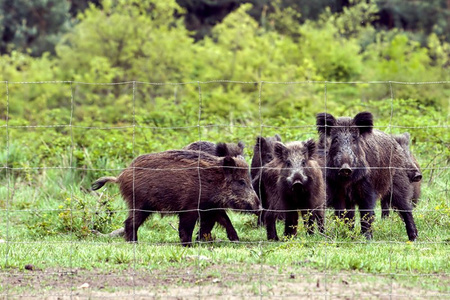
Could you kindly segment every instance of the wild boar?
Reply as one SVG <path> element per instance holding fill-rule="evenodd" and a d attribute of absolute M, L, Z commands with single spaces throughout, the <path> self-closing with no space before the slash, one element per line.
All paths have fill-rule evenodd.
<path fill-rule="evenodd" d="M 256 143 L 254 147 L 253 155 L 251 163 L 251 175 L 254 188 L 259 196 L 260 182 L 260 176 L 263 166 L 273 160 L 274 154 L 274 144 L 277 142 L 281 142 L 281 138 L 277 133 L 272 137 L 266 137 L 258 136 L 256 139 Z M 259 215 L 258 214 L 257 226 L 263 225 L 264 219 L 264 211 L 261 211 Z"/>
<path fill-rule="evenodd" d="M 118 183 L 123 197 L 129 208 L 129 215 L 125 222 L 125 240 L 130 241 L 138 241 L 137 230 L 151 213 L 157 212 L 161 214 L 179 214 L 179 235 L 182 245 L 189 246 L 192 241 L 192 234 L 197 220 L 203 217 L 210 211 L 230 208 L 244 210 L 258 210 L 260 206 L 259 200 L 252 187 L 247 163 L 243 160 L 230 157 L 219 158 L 200 151 L 178 150 L 173 150 L 138 156 L 118 177 L 103 177 L 92 183 L 92 189 L 97 190 L 108 182 Z"/>
<path fill-rule="evenodd" d="M 398 135 L 392 135 L 395 141 L 399 143 L 405 154 L 407 158 L 404 168 L 406 169 L 407 175 L 411 184 L 413 188 L 413 193 L 411 201 L 414 207 L 416 206 L 420 196 L 422 175 L 419 164 L 414 156 L 411 152 L 409 147 L 410 141 L 410 133 L 406 132 Z M 381 199 L 382 217 L 386 217 L 389 216 L 389 210 L 391 206 L 391 202 L 390 195 L 389 195 Z"/>
<path fill-rule="evenodd" d="M 315 220 L 320 232 L 324 232 L 325 189 L 321 170 L 316 160 L 315 153 L 316 146 L 314 141 L 311 139 L 305 142 L 292 142 L 285 144 L 277 141 L 274 146 L 274 159 L 268 163 L 263 167 L 261 175 L 260 194 L 261 202 L 265 204 L 266 209 L 264 222 L 267 230 L 267 236 L 269 240 L 279 240 L 275 225 L 278 214 L 284 215 L 285 225 L 284 235 L 289 237 L 297 234 L 298 216 L 298 210 L 300 210 L 304 219 L 304 223 L 308 233 L 313 233 L 313 225 Z"/>
<path fill-rule="evenodd" d="M 354 118 L 346 117 L 337 118 L 327 113 L 319 113 L 316 118 L 318 131 L 326 146 L 326 179 L 328 204 L 335 208 L 335 214 L 341 218 L 345 216 L 350 220 L 354 220 L 355 206 L 358 205 L 361 215 L 361 232 L 369 239 L 373 238 L 372 225 L 374 217 L 374 208 L 378 197 L 391 197 L 391 202 L 393 206 L 398 208 L 404 221 L 409 240 L 414 241 L 418 235 L 412 212 L 412 205 L 410 200 L 413 194 L 413 189 L 404 166 L 408 159 L 400 145 L 389 135 L 373 128 L 373 115 L 369 112 L 360 112 Z"/>
<path fill-rule="evenodd" d="M 257 136 L 256 143 L 254 147 L 253 155 L 251 163 L 251 175 L 252 179 L 256 178 L 261 172 L 261 168 L 266 164 L 272 160 L 274 156 L 274 145 L 277 141 L 281 143 L 281 137 L 277 134 L 272 137 L 267 137 Z"/>
<path fill-rule="evenodd" d="M 221 210 L 212 210 L 214 211 L 205 212 L 201 221 L 200 231 L 198 233 L 197 240 L 207 240 L 211 239 L 211 232 L 216 222 L 225 228 L 229 241 L 238 241 L 239 239 L 238 235 L 231 221 L 225 211 Z M 243 153 L 245 145 L 240 140 L 237 144 L 233 143 L 215 143 L 207 141 L 197 141 L 186 146 L 182 149 L 189 150 L 202 151 L 215 156 L 222 157 L 229 156 L 244 159 Z"/>

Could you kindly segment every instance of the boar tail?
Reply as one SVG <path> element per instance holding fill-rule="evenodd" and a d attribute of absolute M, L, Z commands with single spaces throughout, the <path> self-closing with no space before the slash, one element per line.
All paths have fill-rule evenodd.
<path fill-rule="evenodd" d="M 114 177 L 101 177 L 92 184 L 91 187 L 92 190 L 97 190 L 104 186 L 107 182 L 119 183 L 118 182 L 118 178 Z"/>

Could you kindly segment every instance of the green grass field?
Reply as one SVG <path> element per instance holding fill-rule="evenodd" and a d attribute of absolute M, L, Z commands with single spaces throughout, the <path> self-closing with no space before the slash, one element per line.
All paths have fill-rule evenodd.
<path fill-rule="evenodd" d="M 299 298 L 342 299 L 450 298 L 450 231 L 449 162 L 450 152 L 447 108 L 425 107 L 414 99 L 406 100 L 399 99 L 364 101 L 355 96 L 354 85 L 329 85 L 327 108 L 309 99 L 306 106 L 286 105 L 282 111 L 262 102 L 259 111 L 236 107 L 229 103 L 223 109 L 230 113 L 220 115 L 204 109 L 199 117 L 198 96 L 189 98 L 193 103 L 157 100 L 155 108 L 147 109 L 138 103 L 130 109 L 134 113 L 109 120 L 114 107 L 77 96 L 77 88 L 67 87 L 66 94 L 74 93 L 77 106 L 45 113 L 47 119 L 35 120 L 31 114 L 12 112 L 1 122 L 0 183 L 0 299 L 30 299 L 37 296 L 50 299 L 95 298 L 188 298 L 259 299 Z M 213 241 L 195 244 L 190 248 L 183 248 L 179 243 L 177 217 L 154 215 L 139 229 L 139 244 L 127 244 L 123 238 L 102 235 L 122 227 L 127 214 L 126 206 L 119 193 L 117 186 L 109 185 L 95 192 L 88 191 L 92 182 L 100 176 L 115 176 L 139 154 L 180 148 L 199 139 L 220 142 L 245 142 L 245 160 L 251 161 L 256 135 L 271 136 L 278 132 L 284 141 L 301 140 L 317 137 L 315 113 L 327 110 L 336 116 L 345 115 L 353 116 L 360 111 L 369 110 L 375 114 L 375 127 L 389 133 L 411 132 L 412 141 L 411 148 L 423 171 L 422 196 L 414 214 L 419 236 L 415 242 L 409 243 L 403 221 L 396 213 L 383 220 L 378 203 L 373 229 L 374 238 L 370 242 L 360 235 L 358 220 L 355 230 L 349 230 L 345 224 L 335 219 L 333 210 L 327 210 L 325 233 L 307 236 L 301 222 L 294 238 L 277 242 L 267 241 L 265 228 L 257 228 L 255 215 L 228 212 L 240 238 L 240 243 L 228 242 L 224 228 L 213 228 Z M 296 90 L 300 95 L 305 85 L 265 86 L 278 93 Z M 201 101 L 213 103 L 215 98 L 204 91 L 211 85 L 205 84 Z M 8 89 L 9 100 L 12 104 L 20 96 Z M 122 96 L 130 102 L 133 96 L 131 87 Z M 257 85 L 251 84 L 253 98 L 258 99 Z M 16 85 L 17 90 L 26 90 L 34 85 Z M 282 235 L 284 223 L 278 222 L 278 235 Z M 185 86 L 195 93 L 198 85 Z M 417 90 L 423 86 L 406 86 Z M 38 85 L 44 91 L 48 86 Z M 314 91 L 321 85 L 313 85 Z"/>
<path fill-rule="evenodd" d="M 127 213 L 117 187 L 110 185 L 96 193 L 86 191 L 75 185 L 58 192 L 67 196 L 59 200 L 48 196 L 52 187 L 57 190 L 63 171 L 47 172 L 46 186 L 39 189 L 25 182 L 10 179 L 9 209 L 1 211 L 0 239 L 1 277 L 3 283 L 0 293 L 5 296 L 62 293 L 67 296 L 73 293 L 86 293 L 87 288 L 79 288 L 85 281 L 91 283 L 88 290 L 91 296 L 113 295 L 127 297 L 141 291 L 149 294 L 149 283 L 158 286 L 150 290 L 156 296 L 168 296 L 179 293 L 183 294 L 194 286 L 193 295 L 200 293 L 226 297 L 227 293 L 258 296 L 288 296 L 283 284 L 293 284 L 293 295 L 303 295 L 304 289 L 316 296 L 336 295 L 352 291 L 352 295 L 365 297 L 366 284 L 379 292 L 371 296 L 413 292 L 418 297 L 447 297 L 450 292 L 450 210 L 448 203 L 448 171 L 430 184 L 424 182 L 421 200 L 414 213 L 419 235 L 417 242 L 409 243 L 402 219 L 394 212 L 388 219 L 380 219 L 380 207 L 376 211 L 377 217 L 373 225 L 374 239 L 368 242 L 359 232 L 358 222 L 353 232 L 335 218 L 331 210 L 327 211 L 325 234 L 307 236 L 301 222 L 297 237 L 279 242 L 267 242 L 265 228 L 256 227 L 256 215 L 228 212 L 240 238 L 240 243 L 228 242 L 224 229 L 216 226 L 213 231 L 213 241 L 194 244 L 190 249 L 180 246 L 177 229 L 178 221 L 176 216 L 151 216 L 139 230 L 139 244 L 128 244 L 120 237 L 101 236 L 94 232 L 106 233 L 121 227 Z M 278 222 L 278 232 L 282 235 L 284 223 Z M 8 185 L 0 189 L 3 200 Z M 328 281 L 329 289 L 324 288 Z M 23 278 L 19 284 L 17 278 Z"/>

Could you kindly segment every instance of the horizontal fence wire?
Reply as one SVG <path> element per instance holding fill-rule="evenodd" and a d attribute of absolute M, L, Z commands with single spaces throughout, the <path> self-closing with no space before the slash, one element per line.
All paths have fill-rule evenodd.
<path fill-rule="evenodd" d="M 448 117 L 437 124 L 413 126 L 394 123 L 395 86 L 449 85 L 450 81 L 423 82 L 367 81 L 338 82 L 334 81 L 309 81 L 287 82 L 212 80 L 201 81 L 156 83 L 137 81 L 106 83 L 67 81 L 46 81 L 26 82 L 0 81 L 4 88 L 5 111 L 0 129 L 4 129 L 3 154 L 0 171 L 5 181 L 3 207 L 0 206 L 0 225 L 5 229 L 0 232 L 3 266 L 0 270 L 0 278 L 6 279 L 6 287 L 0 290 L 0 298 L 32 297 L 42 293 L 47 297 L 75 298 L 86 296 L 96 298 L 126 298 L 139 299 L 149 297 L 194 299 L 227 298 L 306 298 L 331 299 L 338 296 L 396 298 L 409 297 L 407 289 L 398 289 L 393 278 L 440 278 L 449 274 L 450 270 L 438 270 L 434 273 L 415 273 L 397 269 L 397 262 L 391 261 L 393 247 L 408 245 L 404 228 L 400 239 L 393 230 L 370 241 L 374 247 L 387 245 L 390 251 L 388 272 L 383 271 L 354 273 L 338 272 L 329 267 L 329 261 L 336 258 L 330 247 L 359 247 L 368 243 L 357 230 L 361 225 L 358 219 L 353 238 L 341 240 L 342 226 L 336 218 L 332 208 L 312 209 L 308 212 L 323 211 L 325 215 L 325 227 L 331 228 L 324 233 L 317 231 L 313 239 L 302 235 L 305 228 L 300 214 L 298 226 L 300 237 L 278 241 L 267 240 L 265 227 L 256 227 L 257 215 L 274 212 L 280 214 L 282 223 L 284 214 L 303 210 L 261 208 L 257 210 L 228 207 L 227 209 L 202 207 L 203 179 L 206 170 L 221 170 L 223 166 L 202 167 L 202 155 L 197 155 L 195 163 L 186 167 L 166 168 L 133 166 L 131 160 L 123 165 L 111 167 L 75 166 L 77 152 L 80 148 L 75 141 L 76 130 L 91 130 L 132 132 L 127 141 L 131 143 L 130 152 L 134 159 L 139 155 L 137 137 L 143 129 L 161 132 L 172 130 L 192 130 L 199 142 L 208 137 L 207 130 L 253 130 L 258 136 L 264 136 L 266 130 L 304 130 L 318 136 L 314 116 L 311 116 L 311 124 L 267 124 L 262 109 L 266 86 L 307 85 L 320 87 L 323 103 L 314 103 L 328 113 L 330 86 L 351 85 L 387 85 L 390 95 L 381 101 L 390 104 L 390 122 L 384 126 L 375 123 L 373 128 L 390 133 L 394 130 L 425 130 L 440 129 L 444 132 L 449 129 Z M 154 240 L 139 239 L 139 243 L 127 244 L 121 235 L 111 238 L 110 233 L 88 228 L 81 234 L 76 226 L 96 227 L 101 214 L 107 213 L 111 217 L 141 214 L 177 214 L 196 213 L 200 225 L 205 213 L 220 213 L 225 212 L 236 212 L 252 225 L 246 227 L 258 232 L 257 239 L 228 240 L 227 237 L 195 241 L 191 256 L 184 253 L 179 257 L 169 252 L 182 247 L 178 235 L 178 221 L 175 216 L 164 217 L 163 225 L 170 236 Z M 198 186 L 196 205 L 187 209 L 165 209 L 161 210 L 136 208 L 136 192 L 141 186 L 135 186 L 137 171 L 168 173 L 168 169 L 181 176 L 188 176 L 182 172 L 194 171 Z M 153 125 L 141 121 L 137 111 L 140 104 L 137 93 L 140 86 L 191 86 L 197 90 L 198 98 L 192 102 L 199 106 L 197 115 L 190 117 L 192 124 L 184 126 L 163 124 Z M 17 88 L 31 85 L 66 85 L 70 95 L 70 114 L 67 123 L 49 124 L 26 123 L 26 119 L 18 123 L 11 108 L 17 100 Z M 210 116 L 205 105 L 204 88 L 214 84 L 251 85 L 256 87 L 253 101 L 258 104 L 257 120 L 259 124 L 213 122 L 203 122 Z M 124 93 L 131 100 L 130 116 L 122 122 L 90 125 L 82 124 L 74 110 L 83 108 L 84 104 L 77 97 L 77 86 L 125 86 L 132 87 Z M 14 160 L 17 153 L 15 142 L 16 134 L 40 129 L 54 129 L 58 136 L 70 138 L 70 146 L 61 157 L 61 166 L 51 166 L 59 162 L 48 162 L 44 165 L 32 166 L 25 163 L 18 167 Z M 130 208 L 106 206 L 121 198 L 119 188 L 104 188 L 100 191 L 92 191 L 90 186 L 75 181 L 77 174 L 92 172 L 118 177 L 126 169 L 132 169 L 132 199 Z M 298 262 L 299 269 L 289 270 L 290 266 L 281 263 L 275 267 L 267 264 L 266 257 L 279 249 L 288 249 L 305 248 L 322 253 L 315 263 L 307 260 Z M 59 267 L 58 258 L 46 258 L 43 265 L 51 266 L 43 270 L 31 265 L 28 273 L 12 265 L 19 247 L 30 247 L 26 256 L 42 257 L 38 251 L 67 251 L 68 258 Z M 249 250 L 254 259 L 249 262 L 243 261 L 245 271 L 231 271 L 222 265 L 220 256 L 215 257 L 214 250 L 217 245 L 230 245 L 229 251 Z M 106 260 L 122 261 L 128 267 L 111 271 L 107 274 L 90 273 L 86 276 L 81 276 L 80 262 L 101 255 Z M 118 281 L 128 279 L 127 289 L 119 290 L 115 295 L 99 289 L 80 287 L 89 276 L 114 278 Z M 54 213 L 61 220 L 65 220 L 66 232 L 50 233 L 52 237 L 62 238 L 53 240 L 37 235 L 21 235 L 26 229 L 31 231 L 39 226 L 49 228 L 44 216 Z M 149 248 L 148 257 L 172 256 L 173 263 L 193 260 L 185 273 L 174 266 L 162 270 L 142 267 L 142 262 L 149 262 L 143 256 Z M 337 284 L 348 286 L 348 278 L 383 278 L 382 290 L 366 290 L 336 289 Z M 439 206 L 414 208 L 414 212 L 421 224 L 431 230 L 440 224 L 426 224 L 426 214 L 440 214 L 442 223 L 447 224 L 450 213 Z M 52 197 L 45 183 L 32 178 L 40 173 L 41 181 L 52 181 L 62 190 L 59 207 L 34 208 L 37 203 Z M 430 172 L 429 183 L 449 170 L 448 157 L 441 158 L 438 153 L 439 160 L 431 161 L 420 167 L 421 172 Z M 170 294 L 161 289 L 141 290 L 148 286 L 144 279 L 153 276 L 163 279 L 148 282 L 152 284 L 163 284 L 165 280 L 181 282 L 183 287 Z M 413 243 L 419 246 L 430 246 L 419 249 L 429 255 L 431 247 L 448 244 L 450 236 L 437 239 L 419 235 L 420 239 Z M 47 291 L 43 281 L 53 276 L 64 279 L 63 292 Z M 392 172 L 409 170 L 408 167 L 390 166 L 354 167 L 353 170 L 388 170 Z M 276 284 L 283 278 L 296 284 L 302 279 L 305 291 L 290 292 L 289 286 Z M 30 199 L 23 207 L 17 204 L 17 187 L 28 190 Z M 450 297 L 448 289 L 444 292 L 427 291 L 417 296 L 421 298 Z M 448 178 L 437 190 L 448 207 Z M 239 288 L 231 289 L 225 284 L 218 287 L 222 279 L 239 278 Z M 345 213 L 372 212 L 373 208 L 346 208 Z M 33 291 L 20 292 L 21 281 L 29 280 Z M 340 168 L 326 166 L 318 168 L 321 172 L 338 171 Z M 64 186 L 63 176 L 72 176 L 71 186 Z M 103 255 L 98 247 L 107 247 L 113 256 Z M 238 136 L 253 142 L 256 136 Z M 267 167 L 256 167 L 258 171 L 278 169 Z M 91 253 L 87 256 L 79 250 L 86 247 Z M 395 208 L 395 213 L 406 213 L 411 211 Z M 247 144 L 245 149 L 251 149 L 254 144 Z M 248 163 L 252 156 L 243 156 Z M 243 168 L 230 166 L 231 171 Z M 326 126 L 328 130 L 341 126 Z M 95 142 L 82 149 L 96 146 Z M 198 225 L 192 235 L 196 238 Z M 90 203 L 96 203 L 94 207 L 86 207 Z M 425 177 L 421 185 L 428 184 Z M 134 231 L 137 224 L 131 223 Z M 151 228 L 151 232 L 162 228 Z M 206 281 L 212 285 L 201 285 Z M 40 218 L 44 220 L 33 225 Z M 61 173 L 49 175 L 53 171 Z"/>

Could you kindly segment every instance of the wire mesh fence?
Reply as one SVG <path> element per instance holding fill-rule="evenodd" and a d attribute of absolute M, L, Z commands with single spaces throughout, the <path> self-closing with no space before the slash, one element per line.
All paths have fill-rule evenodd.
<path fill-rule="evenodd" d="M 170 83 L 124 82 L 111 84 L 65 81 L 43 82 L 2 82 L 0 109 L 1 168 L 0 211 L 1 296 L 6 299 L 34 297 L 59 298 L 179 298 L 188 299 L 293 298 L 450 298 L 449 282 L 450 202 L 448 195 L 449 165 L 449 82 L 239 82 L 220 80 L 207 82 Z M 421 195 L 413 214 L 419 237 L 413 242 L 409 242 L 401 207 L 392 207 L 397 211 L 382 219 L 379 199 L 374 209 L 352 204 L 342 208 L 347 215 L 338 219 L 333 206 L 324 207 L 324 231 L 317 226 L 310 235 L 301 214 L 285 228 L 285 223 L 298 209 L 280 208 L 275 227 L 281 241 L 268 240 L 267 224 L 258 224 L 258 216 L 275 210 L 263 202 L 262 211 L 242 204 L 243 196 L 236 197 L 246 186 L 261 197 L 260 185 L 250 178 L 250 163 L 255 154 L 257 137 L 272 137 L 278 134 L 283 144 L 295 141 L 319 140 L 316 113 L 331 113 L 334 117 L 353 116 L 362 111 L 369 111 L 374 115 L 373 128 L 389 135 L 410 133 L 409 149 L 420 164 L 421 178 Z M 172 151 L 176 163 L 169 168 L 153 163 L 162 158 L 154 153 L 183 148 L 196 141 L 235 143 L 243 142 L 242 158 L 213 158 Z M 395 173 L 406 169 L 404 164 L 394 164 L 390 155 L 387 167 L 373 164 L 365 167 L 370 172 L 387 168 L 389 187 L 395 184 Z M 373 238 L 368 240 L 361 232 L 367 224 L 358 216 L 371 211 L 375 213 L 370 228 Z M 325 183 L 323 202 L 324 206 L 339 186 L 332 188 L 327 176 L 323 176 Z M 124 201 L 123 180 L 118 179 L 127 168 L 130 172 L 128 200 Z M 439 101 L 430 106 L 433 99 L 414 99 L 409 95 L 422 94 L 430 89 Z M 191 247 L 182 247 L 184 228 L 192 226 Z M 101 189 L 93 190 L 91 184 L 103 176 L 113 177 Z M 139 205 L 145 197 L 160 199 L 161 206 Z M 328 149 L 319 170 L 325 174 L 334 167 L 328 164 Z M 226 194 L 220 207 L 204 201 L 219 198 L 224 189 Z M 128 240 L 139 238 L 139 243 L 129 243 L 124 240 L 124 222 L 129 217 L 130 221 L 125 233 Z M 228 185 L 226 173 L 231 171 L 234 177 L 241 170 L 241 177 Z M 395 192 L 405 187 L 392 188 L 385 198 L 391 204 Z M 136 157 L 144 157 L 150 163 L 139 166 Z M 180 198 L 190 202 L 190 206 L 176 206 Z M 145 221 L 137 232 L 137 215 Z M 354 224 L 344 217 L 356 215 Z M 281 170 L 295 169 L 284 165 Z M 296 234 L 284 236 L 282 231 Z"/>

